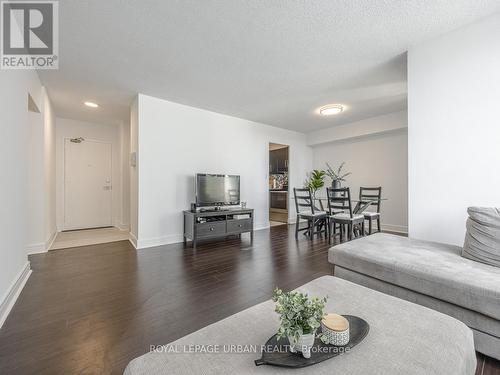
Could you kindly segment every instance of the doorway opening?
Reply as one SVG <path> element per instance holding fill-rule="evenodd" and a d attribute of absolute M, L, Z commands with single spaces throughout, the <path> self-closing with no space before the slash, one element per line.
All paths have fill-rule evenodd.
<path fill-rule="evenodd" d="M 275 143 L 269 143 L 269 212 L 270 226 L 284 225 L 288 224 L 289 196 L 288 185 L 289 163 L 289 146 Z"/>
<path fill-rule="evenodd" d="M 108 142 L 79 138 L 65 138 L 64 143 L 64 225 L 63 230 L 73 230 L 108 227 L 112 226 L 112 145 Z"/>

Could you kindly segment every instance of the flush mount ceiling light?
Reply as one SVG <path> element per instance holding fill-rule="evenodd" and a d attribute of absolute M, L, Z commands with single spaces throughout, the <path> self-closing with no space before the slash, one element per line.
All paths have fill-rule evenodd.
<path fill-rule="evenodd" d="M 327 116 L 336 115 L 344 111 L 344 106 L 340 104 L 330 104 L 324 106 L 319 109 L 319 114 L 323 116 Z"/>
<path fill-rule="evenodd" d="M 93 102 L 87 101 L 83 103 L 88 107 L 94 108 L 98 108 L 99 106 L 99 105 Z"/>

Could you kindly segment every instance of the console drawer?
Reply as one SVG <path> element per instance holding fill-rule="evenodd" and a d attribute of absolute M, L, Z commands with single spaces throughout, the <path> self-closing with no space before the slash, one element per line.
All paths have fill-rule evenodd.
<path fill-rule="evenodd" d="M 224 221 L 214 221 L 216 222 L 212 222 L 200 223 L 196 224 L 196 231 L 198 236 L 200 236 L 225 235 L 226 231 L 226 222 Z"/>
<path fill-rule="evenodd" d="M 227 232 L 230 233 L 237 233 L 249 231 L 252 229 L 252 219 L 237 219 L 235 220 L 228 220 L 227 223 Z"/>

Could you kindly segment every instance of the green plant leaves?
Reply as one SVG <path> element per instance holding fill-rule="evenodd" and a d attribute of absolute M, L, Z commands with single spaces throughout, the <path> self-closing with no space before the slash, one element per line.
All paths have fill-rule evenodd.
<path fill-rule="evenodd" d="M 310 299 L 306 294 L 298 292 L 284 292 L 280 289 L 276 288 L 273 295 L 273 300 L 276 304 L 275 310 L 280 316 L 280 326 L 278 330 L 278 337 L 288 336 L 297 339 L 303 334 L 313 333 L 320 327 L 324 314 L 324 309 L 327 299 L 326 297 L 320 299 L 315 297 Z"/>
<path fill-rule="evenodd" d="M 313 170 L 312 172 L 308 174 L 307 178 L 304 184 L 306 188 L 309 188 L 313 193 L 313 195 L 316 191 L 324 186 L 324 181 L 326 176 L 326 172 L 323 170 Z"/>

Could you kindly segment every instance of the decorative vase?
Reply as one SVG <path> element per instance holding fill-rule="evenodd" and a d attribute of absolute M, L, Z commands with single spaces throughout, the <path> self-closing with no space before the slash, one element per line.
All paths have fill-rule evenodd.
<path fill-rule="evenodd" d="M 341 188 L 341 181 L 339 180 L 332 180 L 332 187 L 333 189 L 337 189 Z"/>
<path fill-rule="evenodd" d="M 302 352 L 303 357 L 307 359 L 311 357 L 311 347 L 313 346 L 315 339 L 315 332 L 308 334 L 304 334 L 299 337 L 298 340 L 293 337 L 287 336 L 290 344 L 290 351 L 294 353 L 298 352 Z"/>

